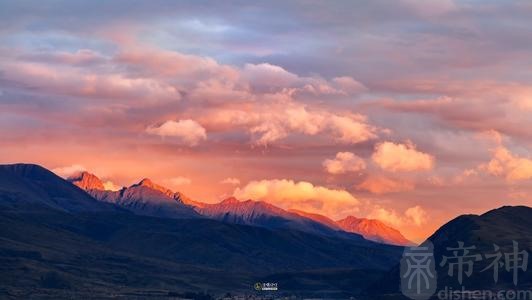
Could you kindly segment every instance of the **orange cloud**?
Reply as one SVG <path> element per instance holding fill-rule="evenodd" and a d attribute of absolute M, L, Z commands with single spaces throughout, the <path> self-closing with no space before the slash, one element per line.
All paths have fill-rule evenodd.
<path fill-rule="evenodd" d="M 207 139 L 206 130 L 200 124 L 193 120 L 188 119 L 184 120 L 175 121 L 171 120 L 167 121 L 160 125 L 156 126 L 151 126 L 146 129 L 146 133 L 162 136 L 176 137 L 181 140 L 182 143 L 191 146 L 195 146 L 201 141 Z"/>
<path fill-rule="evenodd" d="M 512 154 L 508 149 L 503 146 L 499 146 L 494 150 L 492 159 L 486 164 L 480 166 L 480 169 L 484 169 L 490 174 L 504 177 L 507 181 L 511 182 L 523 180 L 532 179 L 532 159 L 524 158 Z"/>
<path fill-rule="evenodd" d="M 367 217 L 368 218 L 376 219 L 395 227 L 400 227 L 408 225 L 412 225 L 419 226 L 426 224 L 428 220 L 428 213 L 421 206 L 417 205 L 409 208 L 402 214 L 397 213 L 394 209 L 387 209 L 377 205 L 370 212 Z"/>
<path fill-rule="evenodd" d="M 420 206 L 419 205 L 412 207 L 408 208 L 405 212 L 405 216 L 410 219 L 412 220 L 415 225 L 420 226 L 424 224 L 428 221 L 427 212 Z"/>
<path fill-rule="evenodd" d="M 328 173 L 333 174 L 343 174 L 349 172 L 355 172 L 364 170 L 367 167 L 363 159 L 350 152 L 337 152 L 335 159 L 327 159 L 323 162 L 323 166 Z"/>
<path fill-rule="evenodd" d="M 105 190 L 116 191 L 120 190 L 122 187 L 118 185 L 117 185 L 111 181 L 106 181 L 102 183 L 104 184 L 103 185 Z"/>
<path fill-rule="evenodd" d="M 404 144 L 397 144 L 390 142 L 384 142 L 377 145 L 374 153 L 372 156 L 373 161 L 380 167 L 385 170 L 393 172 L 404 171 L 420 171 L 429 170 L 434 167 L 434 157 L 428 154 L 416 150 L 416 146 L 410 143 Z"/>
<path fill-rule="evenodd" d="M 242 188 L 238 188 L 232 193 L 236 198 L 245 199 L 263 200 L 286 209 L 297 209 L 315 213 L 319 213 L 327 215 L 333 218 L 345 217 L 358 211 L 359 201 L 347 191 L 339 189 L 331 189 L 321 186 L 316 186 L 311 183 L 303 181 L 296 182 L 292 180 L 284 179 L 273 179 L 269 180 L 252 181 Z"/>
<path fill-rule="evenodd" d="M 355 187 L 359 190 L 365 190 L 370 192 L 374 194 L 380 194 L 401 192 L 410 191 L 414 189 L 415 185 L 411 182 L 399 180 L 394 179 L 383 176 L 370 176 L 361 183 Z"/>
<path fill-rule="evenodd" d="M 367 215 L 367 218 L 372 219 L 376 219 L 395 227 L 399 227 L 403 225 L 403 221 L 401 216 L 394 210 L 384 208 L 379 206 L 375 206 L 371 212 Z"/>

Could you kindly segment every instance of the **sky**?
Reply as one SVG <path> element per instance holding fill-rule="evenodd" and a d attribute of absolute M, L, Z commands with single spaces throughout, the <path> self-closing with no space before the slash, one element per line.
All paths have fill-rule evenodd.
<path fill-rule="evenodd" d="M 403 232 L 411 240 L 422 241 L 443 224 L 460 214 L 480 213 L 505 205 L 532 205 L 532 3 L 528 1 L 456 1 L 452 0 L 340 1 L 0 1 L 0 163 L 36 162 L 65 177 L 85 169 L 103 178 L 110 190 L 130 185 L 146 177 L 197 200 L 212 203 L 230 196 L 267 201 L 281 207 L 301 209 L 339 219 L 349 215 L 379 219 Z"/>

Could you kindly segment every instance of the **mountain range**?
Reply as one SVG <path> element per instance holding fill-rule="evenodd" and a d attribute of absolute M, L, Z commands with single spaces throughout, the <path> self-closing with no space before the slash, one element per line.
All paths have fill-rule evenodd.
<path fill-rule="evenodd" d="M 252 289 L 256 282 L 276 282 L 281 290 L 275 295 L 313 298 L 404 299 L 400 292 L 399 261 L 405 248 L 366 240 L 380 224 L 351 217 L 336 222 L 324 216 L 295 210 L 284 210 L 265 202 L 230 198 L 215 204 L 196 202 L 146 179 L 117 191 L 106 191 L 97 177 L 85 172 L 67 181 L 37 164 L 0 165 L 0 299 L 44 298 L 48 299 L 79 298 L 169 298 L 206 299 L 220 298 L 228 292 L 236 294 L 263 294 Z M 436 265 L 440 266 L 443 255 L 453 255 L 447 250 L 461 242 L 481 253 L 490 253 L 498 249 L 504 253 L 510 253 L 517 242 L 520 251 L 532 251 L 532 208 L 523 206 L 506 206 L 478 215 L 459 216 L 438 229 L 428 240 L 433 244 Z M 532 289 L 532 275 L 530 270 L 519 270 L 519 283 L 514 284 L 512 274 L 501 267 L 499 281 L 494 283 L 492 272 L 482 272 L 491 262 L 486 259 L 474 264 L 474 276 L 466 277 L 464 283 L 470 289 Z M 437 267 L 438 286 L 458 287 L 455 277 L 450 276 L 446 267 Z M 362 232 L 364 236 L 346 230 Z"/>
<path fill-rule="evenodd" d="M 250 292 L 255 282 L 285 273 L 296 274 L 313 270 L 326 270 L 331 274 L 348 270 L 377 274 L 383 273 L 398 261 L 403 248 L 372 242 L 354 234 L 347 237 L 313 233 L 286 227 L 273 227 L 238 224 L 211 219 L 201 215 L 176 194 L 164 190 L 147 180 L 115 192 L 91 189 L 100 184 L 87 174 L 82 174 L 74 182 L 83 183 L 90 193 L 37 165 L 0 165 L 0 298 L 104 298 L 114 295 L 137 298 L 168 296 L 198 298 L 196 294 L 189 297 L 181 293 L 205 293 L 214 295 L 226 292 Z M 322 283 L 328 282 L 333 290 L 318 291 L 326 294 L 337 293 L 344 295 L 352 293 L 335 287 L 336 277 L 332 275 L 329 279 L 322 279 Z M 164 203 L 161 210 L 148 208 L 146 215 L 138 214 L 143 199 L 151 199 L 152 195 L 158 197 L 145 204 L 151 207 L 153 203 Z M 177 213 L 171 217 L 161 217 L 161 211 Z M 105 197 L 97 200 L 90 195 Z"/>
<path fill-rule="evenodd" d="M 96 199 L 101 201 L 115 204 L 136 214 L 167 218 L 182 218 L 203 217 L 235 224 L 258 226 L 268 228 L 285 228 L 329 236 L 337 236 L 358 239 L 360 234 L 363 238 L 376 242 L 395 245 L 409 245 L 414 244 L 408 240 L 397 230 L 377 220 L 358 218 L 351 216 L 337 222 L 325 216 L 297 210 L 286 210 L 263 201 L 246 200 L 240 201 L 233 197 L 228 198 L 218 203 L 210 204 L 192 200 L 181 193 L 172 191 L 145 178 L 138 183 L 115 191 L 104 190 L 103 182 L 96 176 L 86 171 L 68 179 L 73 184 L 85 190 Z"/>

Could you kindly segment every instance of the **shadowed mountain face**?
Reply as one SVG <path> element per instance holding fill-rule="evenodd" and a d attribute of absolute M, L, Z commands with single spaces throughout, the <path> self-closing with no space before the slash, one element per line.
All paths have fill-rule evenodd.
<path fill-rule="evenodd" d="M 351 270 L 349 269 L 385 271 L 398 261 L 402 248 L 365 241 L 313 234 L 292 229 L 275 229 L 234 224 L 201 218 L 176 219 L 141 216 L 116 208 L 113 204 L 97 201 L 80 189 L 43 168 L 31 165 L 0 166 L 0 204 L 3 208 L 0 215 L 0 297 L 26 298 L 37 295 L 54 298 L 73 298 L 103 297 L 112 294 L 124 297 L 168 296 L 190 291 L 205 291 L 215 294 L 230 291 L 252 291 L 253 283 L 274 273 L 287 272 L 293 274 L 319 269 Z M 128 199 L 129 192 L 136 197 L 158 196 L 160 201 L 168 201 L 169 194 L 148 187 L 149 182 L 144 181 L 121 191 L 118 199 Z M 351 294 L 361 287 L 336 286 L 336 292 Z M 324 281 L 333 282 L 336 277 L 333 271 Z"/>
<path fill-rule="evenodd" d="M 304 211 L 294 209 L 290 209 L 289 211 L 296 214 L 307 218 L 336 230 L 344 230 L 335 221 L 325 216 L 318 214 L 313 213 L 309 213 Z M 358 232 L 353 232 L 356 233 Z"/>
<path fill-rule="evenodd" d="M 434 243 L 436 261 L 439 265 L 443 256 L 450 256 L 454 254 L 445 248 L 457 247 L 459 241 L 464 243 L 465 247 L 474 246 L 475 250 L 470 250 L 471 253 L 478 253 L 483 256 L 498 252 L 502 253 L 504 262 L 504 253 L 512 253 L 515 240 L 519 252 L 524 250 L 532 255 L 532 208 L 524 206 L 505 206 L 488 212 L 479 216 L 475 215 L 467 215 L 461 216 L 444 225 L 428 239 Z M 492 259 L 483 259 L 474 264 L 474 274 L 470 277 L 464 279 L 464 283 L 469 287 L 485 287 L 486 283 L 491 287 L 507 288 L 514 287 L 511 273 L 500 270 L 498 282 L 494 283 L 492 270 L 480 272 L 491 263 Z M 451 286 L 457 286 L 457 280 L 447 274 L 448 267 L 446 266 L 438 270 L 439 284 L 445 284 Z M 521 272 L 517 287 L 524 288 L 532 288 L 532 268 L 525 272 Z M 493 249 L 496 244 L 499 250 Z"/>
<path fill-rule="evenodd" d="M 119 211 L 117 207 L 97 201 L 79 188 L 69 183 L 48 170 L 37 165 L 25 164 L 15 164 L 11 165 L 0 165 L 0 206 L 15 207 L 19 206 L 30 207 L 34 209 L 45 207 L 63 211 L 73 212 L 90 211 Z"/>
<path fill-rule="evenodd" d="M 462 286 L 458 281 L 457 269 L 453 271 L 453 276 L 449 275 L 449 266 L 447 262 L 442 265 L 443 256 L 454 257 L 453 251 L 457 251 L 458 256 L 464 255 L 464 250 L 450 250 L 460 246 L 459 241 L 465 247 L 470 247 L 468 255 L 481 255 L 473 263 L 473 270 L 471 276 L 463 275 L 462 283 L 468 290 L 489 290 L 512 289 L 528 290 L 532 288 L 532 271 L 529 263 L 527 271 L 519 270 L 517 284 L 513 284 L 513 273 L 505 270 L 506 266 L 505 255 L 513 253 L 515 241 L 518 252 L 526 251 L 530 255 L 532 251 L 532 208 L 524 206 L 505 206 L 485 213 L 481 215 L 462 215 L 450 221 L 435 232 L 428 240 L 434 244 L 434 255 L 436 266 L 438 290 L 448 287 L 459 290 Z M 400 281 L 399 266 L 396 266 L 385 276 L 369 289 L 371 293 L 394 293 L 399 294 Z M 501 254 L 497 281 L 495 283 L 492 263 L 495 257 L 487 257 L 497 253 Z"/>
<path fill-rule="evenodd" d="M 380 221 L 372 219 L 358 218 L 350 216 L 336 222 L 343 230 L 360 234 L 366 239 L 383 243 L 397 245 L 413 245 L 413 243 L 405 238 L 399 231 L 387 225 Z"/>

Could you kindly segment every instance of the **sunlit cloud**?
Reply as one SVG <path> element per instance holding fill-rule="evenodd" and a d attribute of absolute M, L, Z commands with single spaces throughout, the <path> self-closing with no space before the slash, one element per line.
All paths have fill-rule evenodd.
<path fill-rule="evenodd" d="M 343 174 L 349 172 L 356 172 L 364 170 L 367 167 L 363 159 L 350 152 L 337 152 L 335 159 L 327 159 L 322 163 L 326 171 L 331 174 Z"/>
<path fill-rule="evenodd" d="M 165 122 L 160 125 L 156 126 L 151 126 L 146 129 L 146 133 L 157 135 L 164 137 L 175 137 L 184 144 L 191 146 L 195 146 L 200 142 L 207 139 L 206 130 L 200 124 L 193 120 L 188 119 L 186 120 L 181 120 L 177 121 L 170 120 Z"/>
<path fill-rule="evenodd" d="M 372 156 L 373 161 L 380 167 L 385 170 L 393 172 L 406 171 L 404 172 L 413 171 L 424 171 L 432 169 L 434 166 L 434 157 L 426 153 L 416 150 L 416 146 L 409 142 L 405 144 L 398 144 L 390 142 L 384 142 L 377 145 L 374 153 Z"/>
<path fill-rule="evenodd" d="M 117 191 L 121 189 L 122 189 L 122 187 L 118 185 L 117 185 L 111 181 L 108 180 L 108 181 L 103 182 L 104 189 L 107 190 L 113 191 Z"/>
<path fill-rule="evenodd" d="M 422 226 L 428 222 L 428 214 L 425 209 L 418 205 L 409 208 L 402 214 L 392 209 L 388 209 L 381 206 L 376 205 L 371 211 L 368 215 L 367 218 L 380 220 L 390 225 L 399 228 L 411 224 L 417 226 Z"/>
<path fill-rule="evenodd" d="M 239 199 L 251 199 L 267 201 L 286 209 L 300 209 L 305 211 L 325 214 L 334 218 L 338 218 L 352 214 L 358 211 L 359 201 L 351 194 L 345 190 L 337 189 L 332 189 L 322 186 L 315 185 L 309 182 L 301 181 L 297 182 L 289 179 L 274 179 L 270 180 L 251 181 L 242 188 L 236 188 L 232 194 Z"/>
<path fill-rule="evenodd" d="M 428 217 L 427 212 L 420 206 L 419 205 L 412 207 L 408 208 L 405 212 L 405 216 L 410 219 L 412 220 L 415 225 L 420 226 L 428 222 Z"/>
<path fill-rule="evenodd" d="M 498 146 L 493 152 L 493 157 L 489 162 L 480 166 L 479 168 L 486 171 L 490 174 L 496 176 L 500 176 L 511 182 L 532 179 L 532 159 L 520 157 L 512 153 L 508 149 L 503 146 Z"/>

